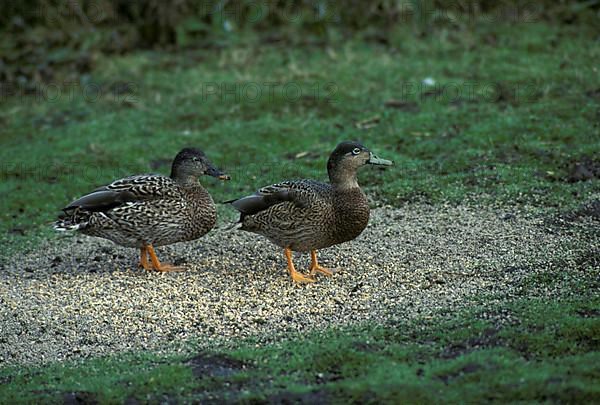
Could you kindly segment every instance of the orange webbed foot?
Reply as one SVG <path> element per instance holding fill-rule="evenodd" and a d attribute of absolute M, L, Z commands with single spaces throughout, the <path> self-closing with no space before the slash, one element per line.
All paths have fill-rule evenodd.
<path fill-rule="evenodd" d="M 313 277 L 306 276 L 299 272 L 295 271 L 294 272 L 290 272 L 290 275 L 295 283 L 300 283 L 298 284 L 307 283 L 313 283 L 316 281 Z"/>
<path fill-rule="evenodd" d="M 161 263 L 160 267 L 154 269 L 157 271 L 162 272 L 178 272 L 186 270 L 185 268 L 180 266 L 176 266 L 172 264 L 166 263 Z"/>
<path fill-rule="evenodd" d="M 151 260 L 152 264 L 152 269 L 159 272 L 174 272 L 181 271 L 185 270 L 185 268 L 166 263 L 161 263 L 156 255 L 156 253 L 152 245 L 147 245 L 147 250 Z"/>
<path fill-rule="evenodd" d="M 333 275 L 336 271 L 335 269 L 331 269 L 323 267 L 319 265 L 315 265 L 317 266 L 311 266 L 309 270 L 310 270 L 310 275 L 313 276 L 318 273 L 322 274 L 329 277 L 333 276 Z"/>
<path fill-rule="evenodd" d="M 296 270 L 293 263 L 291 249 L 287 248 L 284 250 L 287 261 L 288 267 L 288 271 L 293 281 L 300 284 L 305 283 L 313 283 L 317 280 L 309 276 L 306 276 Z"/>
<path fill-rule="evenodd" d="M 318 273 L 322 274 L 326 276 L 330 277 L 338 271 L 340 270 L 336 269 L 332 269 L 324 267 L 320 265 L 319 264 L 317 259 L 316 250 L 312 250 L 311 253 L 311 264 L 309 269 L 310 273 L 308 273 L 312 276 L 313 276 Z"/>

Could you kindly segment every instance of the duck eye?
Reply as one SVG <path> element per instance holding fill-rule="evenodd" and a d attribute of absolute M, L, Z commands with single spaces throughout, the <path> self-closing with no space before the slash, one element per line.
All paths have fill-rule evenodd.
<path fill-rule="evenodd" d="M 358 155 L 361 151 L 360 148 L 355 148 L 352 150 L 352 154 L 354 155 Z"/>

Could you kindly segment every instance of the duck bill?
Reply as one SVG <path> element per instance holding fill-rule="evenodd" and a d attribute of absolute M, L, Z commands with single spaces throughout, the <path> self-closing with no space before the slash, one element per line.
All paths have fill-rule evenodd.
<path fill-rule="evenodd" d="M 211 166 L 207 169 L 206 174 L 208 175 L 216 178 L 220 180 L 230 180 L 230 176 L 222 172 L 216 168 L 212 166 Z"/>
<path fill-rule="evenodd" d="M 378 157 L 372 153 L 370 153 L 370 157 L 367 163 L 370 164 L 374 165 L 389 166 L 393 165 L 393 161 L 382 159 Z"/>

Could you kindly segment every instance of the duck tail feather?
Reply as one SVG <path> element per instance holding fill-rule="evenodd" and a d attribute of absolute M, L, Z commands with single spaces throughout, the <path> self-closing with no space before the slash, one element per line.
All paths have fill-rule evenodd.
<path fill-rule="evenodd" d="M 226 231 L 237 230 L 239 230 L 243 228 L 243 221 L 245 214 L 242 213 L 238 221 L 233 223 L 225 228 Z"/>
<path fill-rule="evenodd" d="M 63 220 L 58 220 L 60 221 L 56 221 L 53 225 L 53 229 L 60 232 L 69 231 L 75 231 L 81 229 L 84 224 L 78 223 L 73 223 Z"/>

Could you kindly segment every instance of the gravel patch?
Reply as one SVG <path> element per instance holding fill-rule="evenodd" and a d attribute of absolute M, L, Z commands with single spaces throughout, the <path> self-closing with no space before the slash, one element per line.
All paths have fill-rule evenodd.
<path fill-rule="evenodd" d="M 448 313 L 480 302 L 481 296 L 490 294 L 489 304 L 524 294 L 522 279 L 560 267 L 562 271 L 577 273 L 577 258 L 594 243 L 598 247 L 598 232 L 577 232 L 577 226 L 583 229 L 598 228 L 593 218 L 580 218 L 567 229 L 548 229 L 547 221 L 525 209 L 409 205 L 401 209 L 381 208 L 373 210 L 369 227 L 353 242 L 321 251 L 319 257 L 322 265 L 344 269 L 332 278 L 320 277 L 316 284 L 294 285 L 286 272 L 283 252 L 263 238 L 221 226 L 200 240 L 157 249 L 161 260 L 187 265 L 188 271 L 168 274 L 150 273 L 137 268 L 137 251 L 119 247 L 107 241 L 83 236 L 57 236 L 32 251 L 15 256 L 0 268 L 0 364 L 31 364 L 142 350 L 170 352 L 229 345 L 251 337 L 259 344 L 274 341 L 298 333 L 365 322 L 384 323 Z M 305 271 L 309 263 L 308 255 L 295 254 L 296 267 Z M 527 294 L 552 295 L 545 285 L 542 290 L 528 289 Z"/>

